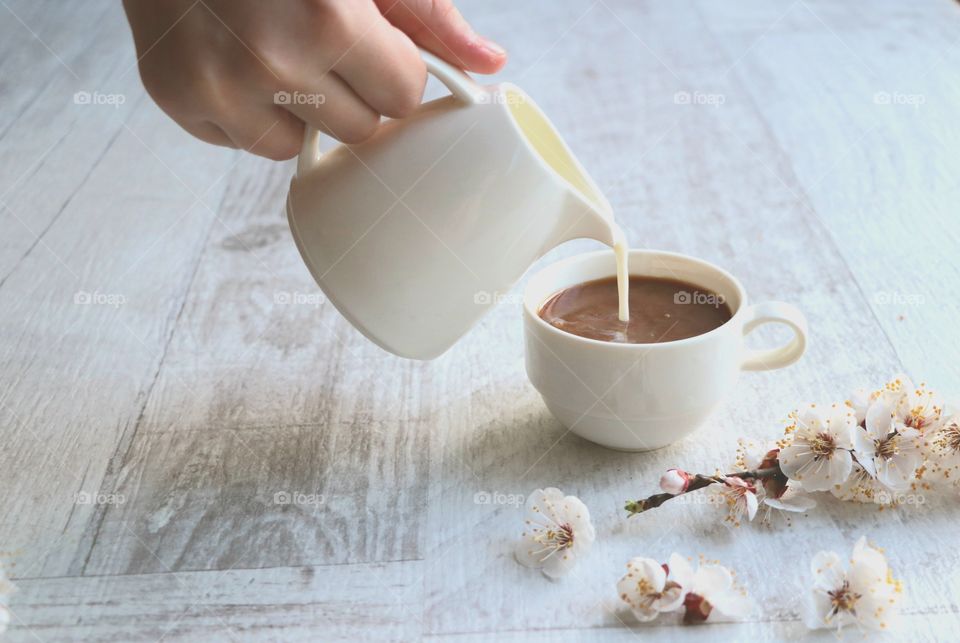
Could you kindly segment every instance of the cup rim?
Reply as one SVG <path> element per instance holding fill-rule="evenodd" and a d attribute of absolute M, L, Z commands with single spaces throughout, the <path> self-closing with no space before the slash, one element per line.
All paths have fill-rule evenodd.
<path fill-rule="evenodd" d="M 677 252 L 645 249 L 631 249 L 628 254 L 632 264 L 633 256 L 653 256 L 668 257 L 681 260 L 719 274 L 730 281 L 736 290 L 739 301 L 737 309 L 729 319 L 721 325 L 705 333 L 682 339 L 650 343 L 625 343 L 605 341 L 584 337 L 558 329 L 541 318 L 538 313 L 543 301 L 531 303 L 531 288 L 537 278 L 551 271 L 556 271 L 570 264 L 585 262 L 602 255 L 613 255 L 613 249 L 602 249 L 595 251 L 578 254 L 562 259 L 547 266 L 535 273 L 527 283 L 524 289 L 523 304 L 524 315 L 534 327 L 555 337 L 560 341 L 570 341 L 604 348 L 608 350 L 635 352 L 665 349 L 694 344 L 705 341 L 733 326 L 735 322 L 739 322 L 748 307 L 747 294 L 741 282 L 728 271 L 706 260 Z M 615 269 L 612 263 L 609 276 L 615 276 Z M 555 288 L 548 297 L 560 290 Z M 637 273 L 638 277 L 644 273 Z"/>

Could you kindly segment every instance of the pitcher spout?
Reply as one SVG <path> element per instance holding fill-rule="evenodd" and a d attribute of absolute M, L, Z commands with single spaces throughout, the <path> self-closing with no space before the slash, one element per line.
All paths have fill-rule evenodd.
<path fill-rule="evenodd" d="M 612 208 L 600 189 L 576 158 L 547 117 L 531 98 L 514 85 L 505 82 L 498 90 L 502 95 L 501 99 L 532 153 L 537 156 L 566 193 L 557 218 L 560 232 L 555 244 L 578 238 L 591 238 L 612 246 L 618 241 Z"/>
<path fill-rule="evenodd" d="M 569 212 L 565 218 L 570 221 L 560 242 L 583 238 L 593 239 L 612 247 L 624 242 L 624 235 L 622 231 L 613 219 L 612 210 L 606 201 L 595 206 L 589 206 L 579 199 L 571 199 L 574 203 L 568 208 Z"/>

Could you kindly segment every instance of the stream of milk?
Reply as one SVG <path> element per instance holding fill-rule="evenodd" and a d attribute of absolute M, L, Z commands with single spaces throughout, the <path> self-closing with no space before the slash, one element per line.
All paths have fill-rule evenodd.
<path fill-rule="evenodd" d="M 624 232 L 616 223 L 610 223 L 613 234 L 613 248 L 615 253 L 619 307 L 618 308 L 618 316 L 620 321 L 629 322 L 629 249 Z"/>

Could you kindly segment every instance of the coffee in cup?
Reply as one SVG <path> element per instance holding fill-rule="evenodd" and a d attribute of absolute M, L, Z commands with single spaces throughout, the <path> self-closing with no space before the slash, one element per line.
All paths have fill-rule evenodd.
<path fill-rule="evenodd" d="M 657 277 L 646 275 L 630 275 L 628 286 L 629 315 L 625 322 L 619 312 L 620 297 L 617 278 L 611 277 L 588 281 L 564 288 L 549 298 L 538 310 L 539 317 L 556 328 L 581 337 L 602 341 L 636 344 L 658 343 L 685 339 L 709 332 L 729 321 L 733 315 L 723 295 L 690 282 L 669 277 Z"/>

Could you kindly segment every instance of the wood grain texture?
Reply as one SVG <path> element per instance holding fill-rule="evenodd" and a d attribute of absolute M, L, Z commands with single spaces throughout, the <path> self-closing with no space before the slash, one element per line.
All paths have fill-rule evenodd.
<path fill-rule="evenodd" d="M 73 573 L 121 573 L 192 569 L 403 560 L 419 557 L 419 520 L 426 492 L 427 432 L 419 395 L 426 366 L 395 359 L 386 361 L 319 297 L 286 232 L 282 206 L 290 167 L 252 159 L 242 162 L 250 171 L 236 172 L 221 206 L 225 216 L 212 233 L 164 359 L 164 363 L 135 433 L 104 487 L 130 498 L 130 503 L 107 507 L 99 524 L 91 527 L 92 550 L 74 564 Z M 284 505 L 273 502 L 282 493 L 318 496 L 318 502 Z M 136 531 L 142 542 L 131 540 L 120 524 Z M 390 369 L 386 380 L 379 368 Z"/>
<path fill-rule="evenodd" d="M 512 62 L 497 78 L 521 84 L 548 114 L 608 197 L 633 244 L 702 256 L 740 276 L 753 300 L 789 300 L 807 313 L 811 328 L 809 352 L 783 372 L 744 374 L 729 402 L 697 434 L 660 451 L 640 455 L 610 452 L 571 435 L 549 415 L 524 373 L 518 287 L 447 354 L 428 364 L 392 358 L 367 342 L 321 297 L 289 238 L 282 207 L 292 167 L 204 146 L 183 134 L 143 95 L 120 8 L 106 0 L 60 4 L 2 0 L 0 27 L 0 437 L 0 551 L 21 591 L 13 597 L 13 640 L 478 640 L 789 639 L 807 636 L 799 620 L 808 559 L 820 548 L 846 552 L 862 533 L 883 547 L 908 592 L 902 632 L 914 640 L 943 640 L 960 628 L 960 556 L 952 540 L 959 509 L 950 497 L 885 511 L 826 500 L 791 526 L 724 528 L 709 507 L 676 503 L 626 521 L 622 501 L 649 492 L 669 465 L 707 471 L 731 466 L 738 436 L 779 436 L 785 413 L 801 402 L 829 400 L 903 370 L 945 392 L 960 394 L 960 373 L 951 344 L 960 288 L 956 104 L 960 8 L 946 0 L 871 3 L 871 9 L 823 0 L 712 0 L 537 3 L 467 0 L 457 3 L 476 28 L 509 46 Z M 716 558 L 735 568 L 760 606 L 747 621 L 684 629 L 671 619 L 638 626 L 613 593 L 626 560 L 639 554 L 664 559 L 674 550 Z M 589 505 L 599 537 L 588 559 L 560 583 L 516 565 L 512 551 L 522 526 L 522 497 L 542 486 L 559 486 Z M 123 94 L 119 107 L 75 105 L 76 91 Z M 552 251 L 538 266 L 599 245 L 579 240 Z M 99 304 L 75 304 L 76 294 L 99 295 Z"/>
<path fill-rule="evenodd" d="M 397 641 L 417 639 L 419 632 L 417 621 L 409 619 L 408 612 L 419 603 L 418 561 L 374 565 L 346 565 L 326 567 L 297 567 L 96 577 L 39 579 L 20 582 L 21 589 L 32 601 L 13 607 L 12 622 L 30 623 L 30 630 L 13 628 L 10 641 L 86 641 L 95 640 L 128 641 L 182 640 L 231 641 L 254 639 L 352 641 L 362 638 Z"/>
<path fill-rule="evenodd" d="M 791 166 L 801 185 L 796 197 L 808 200 L 807 217 L 820 219 L 857 282 L 873 316 L 891 340 L 906 370 L 948 391 L 960 391 L 960 370 L 951 351 L 944 351 L 937 331 L 946 319 L 960 315 L 960 267 L 955 250 L 960 242 L 960 178 L 960 157 L 949 152 L 960 146 L 960 131 L 951 120 L 960 97 L 960 83 L 952 72 L 960 63 L 960 52 L 947 25 L 956 24 L 957 5 L 950 2 L 880 3 L 864 23 L 862 11 L 842 4 L 796 6 L 787 13 L 815 21 L 821 29 L 762 37 L 734 71 L 762 113 L 779 147 L 790 151 Z M 717 37 L 730 56 L 736 56 L 754 36 L 732 26 L 716 29 Z M 726 11 L 718 3 L 705 2 L 704 11 L 708 18 Z M 810 60 L 834 61 L 830 75 Z M 810 109 L 811 96 L 821 96 L 815 109 Z"/>
<path fill-rule="evenodd" d="M 64 574 L 95 507 L 76 500 L 97 494 L 105 468 L 123 432 L 136 422 L 157 369 L 211 219 L 191 214 L 197 192 L 212 186 L 207 198 L 217 199 L 216 177 L 227 168 L 228 154 L 177 137 L 179 129 L 142 97 L 142 89 L 129 96 L 130 108 L 73 104 L 73 94 L 81 85 L 59 61 L 45 91 L 29 110 L 16 115 L 2 139 L 4 163 L 20 163 L 28 174 L 22 181 L 6 184 L 1 216 L 5 233 L 0 285 L 2 386 L 0 415 L 7 447 L 0 452 L 0 467 L 4 472 L 1 516 L 4 550 L 14 552 L 15 575 Z M 77 70 L 93 69 L 93 82 L 119 74 L 115 57 L 133 55 L 122 33 L 122 19 L 114 15 L 106 42 L 109 56 L 97 44 L 77 56 L 90 58 L 85 64 L 71 59 L 71 44 L 56 42 Z M 82 28 L 69 34 L 85 46 L 91 34 Z M 184 185 L 172 179 L 171 165 L 191 178 Z M 45 157 L 40 156 L 53 139 L 61 147 Z M 99 6 L 92 5 L 89 13 L 96 17 Z M 4 19 L 4 30 L 16 27 Z"/>

